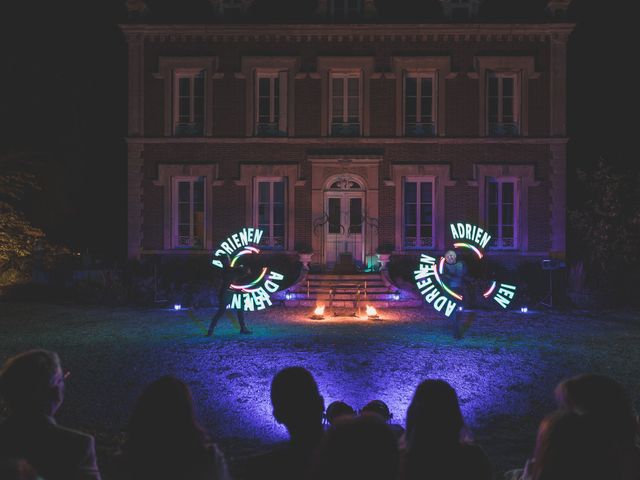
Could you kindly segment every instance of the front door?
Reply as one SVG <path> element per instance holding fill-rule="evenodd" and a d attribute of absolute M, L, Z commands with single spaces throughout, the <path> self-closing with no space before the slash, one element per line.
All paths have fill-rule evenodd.
<path fill-rule="evenodd" d="M 325 263 L 333 265 L 350 256 L 358 264 L 362 264 L 364 260 L 364 192 L 325 192 L 325 211 L 328 217 L 328 221 L 325 225 Z"/>

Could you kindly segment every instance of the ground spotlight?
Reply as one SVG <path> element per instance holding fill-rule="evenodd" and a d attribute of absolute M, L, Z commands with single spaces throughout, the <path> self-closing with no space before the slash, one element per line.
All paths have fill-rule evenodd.
<path fill-rule="evenodd" d="M 400 295 L 397 291 L 396 293 L 394 293 L 392 297 L 394 301 L 396 301 L 400 300 Z"/>
<path fill-rule="evenodd" d="M 524 306 L 520 308 L 520 311 L 523 313 L 527 313 L 528 311 L 528 307 L 526 306 Z"/>
<path fill-rule="evenodd" d="M 371 320 L 378 320 L 381 318 L 380 317 L 375 307 L 368 305 L 366 307 L 366 311 L 367 317 Z"/>
<path fill-rule="evenodd" d="M 182 305 L 177 303 L 173 305 L 173 309 L 176 311 L 180 311 L 182 309 Z"/>
<path fill-rule="evenodd" d="M 285 294 L 285 299 L 287 300 L 291 300 L 293 298 L 293 294 L 287 291 Z"/>

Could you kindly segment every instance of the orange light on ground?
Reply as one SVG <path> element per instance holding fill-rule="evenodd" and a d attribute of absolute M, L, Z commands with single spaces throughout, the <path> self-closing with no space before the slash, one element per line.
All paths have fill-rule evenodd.
<path fill-rule="evenodd" d="M 366 307 L 366 313 L 369 319 L 378 319 L 380 318 L 378 313 L 375 307 L 368 305 Z"/>
<path fill-rule="evenodd" d="M 322 319 L 324 318 L 324 314 L 325 306 L 323 305 L 317 305 L 311 317 L 313 319 L 318 319 L 316 320 Z"/>

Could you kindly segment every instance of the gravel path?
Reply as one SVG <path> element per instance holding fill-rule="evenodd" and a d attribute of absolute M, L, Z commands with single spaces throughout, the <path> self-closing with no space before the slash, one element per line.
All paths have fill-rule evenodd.
<path fill-rule="evenodd" d="M 458 390 L 464 415 L 478 441 L 485 447 L 498 472 L 521 465 L 533 446 L 536 428 L 542 416 L 553 408 L 552 389 L 559 380 L 583 372 L 596 372 L 611 375 L 626 385 L 638 403 L 640 399 L 640 312 L 480 312 L 464 340 L 455 341 L 446 322 L 422 308 L 381 312 L 385 320 L 378 322 L 343 317 L 319 322 L 308 320 L 309 309 L 273 309 L 247 316 L 253 336 L 237 335 L 237 321 L 223 317 L 213 338 L 203 337 L 212 310 L 184 311 L 96 308 L 57 305 L 0 303 L 0 359 L 29 348 L 40 347 L 58 351 L 65 367 L 71 371 L 66 401 L 59 416 L 61 423 L 86 429 L 98 436 L 102 464 L 107 466 L 135 399 L 145 384 L 164 374 L 174 374 L 191 385 L 201 421 L 220 442 L 228 455 L 235 459 L 262 446 L 286 438 L 286 431 L 272 419 L 268 388 L 273 375 L 284 366 L 301 365 L 312 371 L 327 403 L 340 398 L 358 409 L 375 397 L 388 402 L 396 422 L 403 424 L 408 403 L 418 382 L 426 378 L 444 378 Z"/>

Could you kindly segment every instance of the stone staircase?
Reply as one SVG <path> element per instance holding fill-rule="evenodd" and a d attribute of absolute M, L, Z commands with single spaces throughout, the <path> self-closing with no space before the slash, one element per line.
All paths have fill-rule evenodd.
<path fill-rule="evenodd" d="M 415 295 L 401 291 L 390 283 L 387 277 L 380 273 L 358 273 L 346 274 L 308 273 L 298 283 L 281 293 L 285 306 L 299 306 L 312 307 L 322 303 L 327 307 L 354 308 L 358 299 L 363 312 L 368 304 L 375 307 L 412 307 L 420 305 L 420 300 L 416 301 Z"/>

